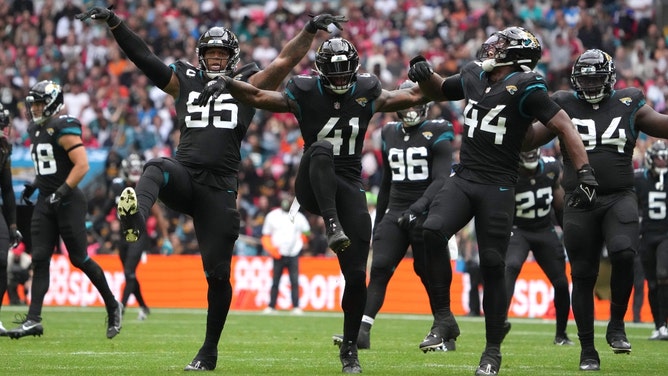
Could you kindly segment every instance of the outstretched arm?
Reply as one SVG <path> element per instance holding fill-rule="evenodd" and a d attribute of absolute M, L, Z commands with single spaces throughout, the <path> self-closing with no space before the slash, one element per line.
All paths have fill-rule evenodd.
<path fill-rule="evenodd" d="M 107 9 L 100 7 L 93 7 L 86 12 L 76 15 L 76 18 L 84 21 L 90 18 L 97 21 L 106 23 L 109 27 L 118 44 L 128 57 L 156 86 L 174 97 L 178 96 L 179 88 L 179 82 L 177 77 L 171 69 L 159 59 L 156 55 L 152 53 L 147 44 L 135 33 L 112 11 L 112 6 Z"/>
<path fill-rule="evenodd" d="M 342 29 L 339 22 L 347 22 L 346 18 L 342 16 L 334 16 L 327 14 L 323 14 L 314 17 L 308 22 L 302 31 L 285 45 L 275 60 L 263 70 L 250 77 L 248 82 L 253 85 L 261 89 L 272 90 L 276 90 L 285 78 L 291 71 L 301 60 L 309 50 L 316 34 L 318 30 L 327 30 L 328 24 L 334 24 L 337 28 Z"/>
<path fill-rule="evenodd" d="M 424 96 L 421 91 L 419 86 L 415 86 L 408 89 L 398 89 L 390 91 L 386 90 L 382 90 L 381 95 L 375 100 L 375 112 L 393 112 L 414 106 L 429 103 L 430 99 Z"/>
<path fill-rule="evenodd" d="M 668 116 L 657 112 L 651 107 L 645 103 L 636 113 L 635 122 L 637 129 L 651 136 L 661 138 L 668 138 Z"/>
<path fill-rule="evenodd" d="M 280 113 L 289 112 L 296 113 L 297 106 L 293 101 L 288 99 L 284 93 L 270 90 L 262 90 L 248 83 L 240 81 L 227 77 L 222 77 L 217 81 L 223 84 L 234 98 L 243 103 L 259 109 Z"/>

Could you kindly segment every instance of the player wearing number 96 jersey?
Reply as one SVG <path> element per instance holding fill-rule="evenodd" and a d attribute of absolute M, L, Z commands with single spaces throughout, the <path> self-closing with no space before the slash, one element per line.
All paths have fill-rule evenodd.
<path fill-rule="evenodd" d="M 94 7 L 76 17 L 82 20 L 92 19 L 106 24 L 120 47 L 132 62 L 160 89 L 175 98 L 180 140 L 175 158 L 159 158 L 148 161 L 136 188 L 128 187 L 122 193 L 117 207 L 125 237 L 128 242 L 137 242 L 145 233 L 145 221 L 158 198 L 170 208 L 193 217 L 205 275 L 208 287 L 207 294 L 208 305 L 205 338 L 198 352 L 184 370 L 189 371 L 211 371 L 217 367 L 218 345 L 232 300 L 231 261 L 235 242 L 239 235 L 240 217 L 236 207 L 238 181 L 237 175 L 240 163 L 240 144 L 256 111 L 247 104 L 240 103 L 225 92 L 202 95 L 222 77 L 233 77 L 264 89 L 276 90 L 290 71 L 307 53 L 318 30 L 326 30 L 331 23 L 341 29 L 339 22 L 345 22 L 345 18 L 324 14 L 313 17 L 293 39 L 288 41 L 276 59 L 261 71 L 254 62 L 237 69 L 241 50 L 239 41 L 234 33 L 225 27 L 211 27 L 200 36 L 195 51 L 199 65 L 195 66 L 179 61 L 168 66 L 150 50 L 147 44 L 110 9 Z"/>
<path fill-rule="evenodd" d="M 361 373 L 357 352 L 357 338 L 366 298 L 366 270 L 371 232 L 371 225 L 364 188 L 361 179 L 361 152 L 369 121 L 376 112 L 392 112 L 428 102 L 417 87 L 390 91 L 382 89 L 379 79 L 374 75 L 357 73 L 359 66 L 359 56 L 354 46 L 347 40 L 339 38 L 325 40 L 316 51 L 316 74 L 309 76 L 301 75 L 292 77 L 282 93 L 259 89 L 239 81 L 224 77 L 225 85 L 233 97 L 244 103 L 275 112 L 292 112 L 296 117 L 305 142 L 305 151 L 301 160 L 295 184 L 297 201 L 307 210 L 324 218 L 329 246 L 337 255 L 346 282 L 341 305 L 344 313 L 343 343 L 339 353 L 344 373 Z"/>
<path fill-rule="evenodd" d="M 631 345 L 626 336 L 624 318 L 632 290 L 634 277 L 633 265 L 639 238 L 638 207 L 634 190 L 634 170 L 632 157 L 638 135 L 643 132 L 651 136 L 664 138 L 668 137 L 668 116 L 656 112 L 647 103 L 641 90 L 631 87 L 619 90 L 614 89 L 616 77 L 615 65 L 610 55 L 600 50 L 592 49 L 581 54 L 572 66 L 571 83 L 574 91 L 558 91 L 551 96 L 571 117 L 585 147 L 599 184 L 597 191 L 599 197 L 592 210 L 587 211 L 567 206 L 564 210 L 564 243 L 570 262 L 573 285 L 572 296 L 572 305 L 581 345 L 580 368 L 584 370 L 600 369 L 600 359 L 594 344 L 594 330 L 593 293 L 603 245 L 607 248 L 611 264 L 611 302 L 610 319 L 606 332 L 606 339 L 614 353 L 630 353 Z M 563 152 L 564 174 L 563 184 L 567 201 L 576 184 L 577 175 L 570 149 Z M 537 125 L 534 135 L 539 143 L 554 137 Z"/>

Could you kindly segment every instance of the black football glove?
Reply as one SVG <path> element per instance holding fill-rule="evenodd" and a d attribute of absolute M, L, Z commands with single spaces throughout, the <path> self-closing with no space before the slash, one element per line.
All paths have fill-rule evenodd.
<path fill-rule="evenodd" d="M 21 196 L 21 200 L 27 205 L 31 206 L 34 204 L 33 203 L 30 199 L 30 198 L 36 190 L 37 188 L 36 186 L 30 183 L 26 183 L 25 185 L 24 183 L 24 189 Z"/>
<path fill-rule="evenodd" d="M 63 183 L 58 189 L 49 196 L 48 201 L 49 204 L 55 207 L 58 207 L 64 198 L 70 194 L 72 190 L 66 183 Z"/>
<path fill-rule="evenodd" d="M 308 32 L 314 34 L 319 30 L 328 31 L 328 25 L 333 24 L 340 30 L 342 30 L 341 22 L 346 22 L 349 20 L 344 16 L 335 16 L 328 14 L 323 14 L 314 16 L 311 15 L 312 19 L 306 24 L 305 29 Z"/>
<path fill-rule="evenodd" d="M 104 21 L 111 27 L 116 27 L 121 23 L 121 19 L 112 11 L 113 7 L 105 8 L 97 6 L 91 8 L 87 11 L 83 13 L 78 14 L 74 17 L 82 21 L 85 21 L 90 18 L 91 19 L 100 21 Z"/>
<path fill-rule="evenodd" d="M 11 225 L 9 229 L 10 245 L 11 248 L 15 248 L 20 244 L 23 239 L 21 232 L 17 229 L 16 225 Z"/>
<path fill-rule="evenodd" d="M 593 168 L 588 164 L 584 164 L 577 172 L 579 183 L 578 187 L 573 191 L 571 196 L 568 201 L 568 205 L 574 208 L 585 209 L 590 209 L 595 205 L 597 197 L 596 190 L 598 184 L 595 177 Z"/>
<path fill-rule="evenodd" d="M 428 80 L 434 72 L 431 65 L 423 55 L 419 55 L 410 60 L 410 67 L 408 73 L 408 77 L 411 81 L 416 82 L 420 82 Z"/>
<path fill-rule="evenodd" d="M 407 210 L 398 218 L 397 222 L 400 228 L 407 231 L 411 229 L 415 225 L 417 221 L 418 215 L 411 211 L 411 210 Z"/>
<path fill-rule="evenodd" d="M 193 101 L 193 105 L 202 106 L 207 105 L 210 99 L 213 98 L 214 100 L 221 94 L 226 90 L 227 84 L 227 77 L 219 77 L 218 79 L 209 81 L 198 97 Z"/>
<path fill-rule="evenodd" d="M 420 198 L 414 203 L 398 218 L 398 223 L 400 227 L 405 230 L 409 230 L 415 226 L 418 221 L 422 222 L 421 217 L 427 212 L 428 206 L 428 200 L 424 198 Z"/>

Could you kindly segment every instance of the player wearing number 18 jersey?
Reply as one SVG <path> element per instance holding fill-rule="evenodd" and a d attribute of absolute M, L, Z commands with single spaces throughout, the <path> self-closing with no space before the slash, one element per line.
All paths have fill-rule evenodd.
<path fill-rule="evenodd" d="M 305 144 L 305 151 L 301 160 L 295 184 L 296 198 L 306 210 L 322 216 L 326 225 L 330 248 L 336 252 L 345 282 L 342 303 L 344 314 L 343 342 L 340 348 L 340 357 L 343 373 L 361 373 L 357 351 L 357 338 L 366 299 L 366 270 L 371 232 L 371 223 L 361 179 L 361 157 L 363 144 L 369 122 L 376 112 L 390 112 L 429 102 L 422 95 L 418 87 L 389 91 L 382 89 L 379 79 L 375 75 L 357 73 L 359 66 L 359 54 L 350 42 L 341 38 L 333 38 L 322 42 L 316 53 L 316 64 L 317 75 L 291 77 L 283 93 L 261 90 L 239 81 L 224 76 L 219 82 L 238 100 L 262 109 L 277 112 L 291 112 L 296 116 Z"/>
<path fill-rule="evenodd" d="M 571 117 L 583 142 L 599 183 L 597 191 L 599 197 L 595 206 L 589 211 L 566 207 L 564 211 L 564 244 L 570 261 L 573 286 L 572 295 L 572 306 L 581 345 L 580 370 L 600 370 L 600 359 L 594 344 L 594 288 L 598 273 L 601 250 L 605 244 L 611 263 L 611 297 L 610 320 L 607 327 L 606 338 L 614 353 L 630 353 L 631 345 L 626 336 L 624 320 L 633 285 L 634 274 L 633 265 L 639 241 L 638 207 L 634 190 L 633 151 L 640 131 L 655 137 L 668 138 L 668 116 L 657 113 L 646 102 L 642 91 L 636 88 L 613 90 L 616 78 L 615 66 L 609 54 L 593 48 L 582 53 L 572 66 L 571 83 L 576 92 L 558 91 L 552 97 Z M 563 184 L 568 201 L 576 184 L 576 173 L 570 149 L 563 152 L 564 174 Z M 546 141 L 543 128 L 537 125 L 534 135 L 538 144 Z"/>
<path fill-rule="evenodd" d="M 515 207 L 514 188 L 518 178 L 519 156 L 525 138 L 532 122 L 536 118 L 565 138 L 567 147 L 575 157 L 579 169 L 588 163 L 585 150 L 566 113 L 548 97 L 546 83 L 540 75 L 531 71 L 541 57 L 541 47 L 535 36 L 523 28 L 509 27 L 490 36 L 481 47 L 479 61 L 467 63 L 459 73 L 444 79 L 435 73 L 424 57 L 417 57 L 412 60 L 408 76 L 419 84 L 424 94 L 435 100 L 465 100 L 463 133 L 459 164 L 454 166 L 454 173 L 445 183 L 430 205 L 428 216 L 423 225 L 425 246 L 427 251 L 427 273 L 435 315 L 450 315 L 450 288 L 452 277 L 449 254 L 445 250 L 448 239 L 474 218 L 484 287 L 483 307 L 485 312 L 486 344 L 475 375 L 497 375 L 501 365 L 501 343 L 503 339 L 507 304 L 505 281 L 505 255 L 509 240 Z M 584 173 L 583 189 L 593 190 L 596 183 L 591 173 Z M 582 197 L 585 204 L 589 201 Z"/>

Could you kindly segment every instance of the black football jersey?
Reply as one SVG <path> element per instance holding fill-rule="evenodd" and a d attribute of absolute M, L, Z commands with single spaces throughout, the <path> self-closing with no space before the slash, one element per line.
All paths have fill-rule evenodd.
<path fill-rule="evenodd" d="M 664 183 L 660 182 L 659 178 L 646 169 L 635 171 L 634 180 L 634 185 L 638 201 L 638 207 L 641 213 L 642 217 L 640 229 L 641 234 L 664 235 L 668 233 L 667 196 L 668 174 L 664 174 Z"/>
<path fill-rule="evenodd" d="M 203 71 L 187 63 L 179 61 L 170 65 L 178 77 L 180 84 L 180 91 L 175 103 L 181 135 L 175 158 L 188 167 L 204 170 L 208 173 L 216 175 L 229 177 L 237 175 L 240 163 L 240 146 L 255 113 L 255 108 L 238 102 L 229 93 L 224 93 L 216 98 L 211 98 L 208 104 L 204 106 L 193 105 L 193 101 L 199 96 L 203 88 L 210 82 L 214 82 L 205 75 Z M 234 78 L 246 82 L 250 76 L 259 71 L 257 65 L 253 63 L 244 66 L 234 74 Z"/>
<path fill-rule="evenodd" d="M 503 79 L 494 83 L 490 82 L 478 62 L 471 62 L 464 66 L 459 74 L 467 104 L 463 110 L 464 124 L 460 154 L 460 164 L 455 167 L 455 172 L 465 179 L 484 184 L 508 185 L 512 186 L 516 184 L 519 162 L 519 154 L 527 130 L 541 109 L 523 108 L 523 100 L 535 90 L 547 91 L 546 83 L 540 74 L 533 72 L 513 72 Z"/>
<path fill-rule="evenodd" d="M 609 96 L 596 105 L 577 98 L 575 93 L 567 91 L 559 91 L 553 94 L 553 99 L 568 113 L 581 137 L 588 155 L 589 162 L 595 172 L 596 179 L 598 183 L 597 192 L 603 194 L 632 189 L 633 185 L 633 168 L 632 157 L 638 134 L 634 124 L 636 111 L 646 103 L 643 92 L 635 88 L 628 88 L 614 91 Z M 563 183 L 564 189 L 568 192 L 572 191 L 578 184 L 577 173 L 566 150 L 562 148 L 564 163 L 564 176 Z"/>
<path fill-rule="evenodd" d="M 404 128 L 402 122 L 388 122 L 381 131 L 383 160 L 388 166 L 391 173 L 391 182 L 388 209 L 405 210 L 421 196 L 432 181 L 433 150 L 436 145 L 443 141 L 451 142 L 454 138 L 454 132 L 451 122 L 440 120 L 427 120 L 416 126 Z"/>
<path fill-rule="evenodd" d="M 361 181 L 361 159 L 364 140 L 369 122 L 374 114 L 374 100 L 380 96 L 382 89 L 380 81 L 375 75 L 365 74 L 357 74 L 357 81 L 345 94 L 339 95 L 326 92 L 318 75 L 309 76 L 301 75 L 291 78 L 287 84 L 284 92 L 291 99 L 297 102 L 299 107 L 297 117 L 306 149 L 315 142 L 321 140 L 329 141 L 333 145 L 334 161 L 336 174 L 355 181 Z"/>
<path fill-rule="evenodd" d="M 56 117 L 52 117 L 47 120 L 43 124 L 39 125 L 31 121 L 28 128 L 28 132 L 30 140 L 30 153 L 34 164 L 36 176 L 35 184 L 42 194 L 50 194 L 57 190 L 65 181 L 73 166 L 68 154 L 58 142 L 59 137 L 69 134 L 81 136 L 82 132 L 82 127 L 79 120 L 68 115 Z"/>
<path fill-rule="evenodd" d="M 554 196 L 553 188 L 558 180 L 562 169 L 561 162 L 553 157 L 549 156 L 542 156 L 539 161 L 535 174 L 530 176 L 520 173 L 518 181 L 515 188 L 515 197 L 516 207 L 514 221 L 514 225 L 523 228 L 535 228 L 551 226 L 551 219 L 550 215 Z"/>

